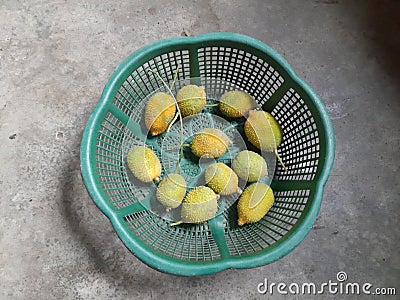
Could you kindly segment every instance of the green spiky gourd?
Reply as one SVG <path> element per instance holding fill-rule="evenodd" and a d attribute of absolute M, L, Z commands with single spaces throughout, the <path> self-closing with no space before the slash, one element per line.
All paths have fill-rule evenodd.
<path fill-rule="evenodd" d="M 286 172 L 287 169 L 279 155 L 277 149 L 280 145 L 282 141 L 283 135 L 281 127 L 275 118 L 269 113 L 261 110 L 259 111 L 254 110 L 249 112 L 249 115 L 244 125 L 244 130 L 247 138 L 254 146 L 263 151 L 274 152 L 279 161 L 285 170 Z"/>
<path fill-rule="evenodd" d="M 222 113 L 226 116 L 233 118 L 237 118 L 242 117 L 246 115 L 248 111 L 255 109 L 258 105 L 254 98 L 246 92 L 238 90 L 233 91 L 228 91 L 222 95 L 219 101 L 219 108 Z"/>
<path fill-rule="evenodd" d="M 181 209 L 181 221 L 170 225 L 176 225 L 182 223 L 202 223 L 213 218 L 216 214 L 218 209 L 218 201 L 219 195 L 215 194 L 211 188 L 204 186 L 199 186 L 189 191 L 183 201 Z"/>
<path fill-rule="evenodd" d="M 157 188 L 156 196 L 157 200 L 165 206 L 167 210 L 179 207 L 186 193 L 186 182 L 182 175 L 176 173 L 172 173 L 167 175 L 159 184 Z"/>
<path fill-rule="evenodd" d="M 225 133 L 218 129 L 214 128 L 207 128 L 195 134 L 193 138 L 190 146 L 192 151 L 196 156 L 201 157 L 210 157 L 215 158 L 219 157 L 224 154 L 231 143 L 230 139 Z"/>
<path fill-rule="evenodd" d="M 267 213 L 272 206 L 274 202 L 274 197 L 272 189 L 266 184 L 262 183 L 256 183 L 247 187 L 243 192 L 240 197 L 237 205 L 238 217 L 238 225 L 243 226 L 241 225 L 257 222 L 263 218 Z"/>
<path fill-rule="evenodd" d="M 204 88 L 196 85 L 186 85 L 179 90 L 176 96 L 177 102 L 183 118 L 184 117 L 195 114 L 200 113 L 206 104 L 206 94 Z"/>
<path fill-rule="evenodd" d="M 176 112 L 176 108 L 175 103 L 173 97 L 163 92 L 158 92 L 151 97 L 146 105 L 144 114 L 145 124 L 147 128 L 153 136 L 158 135 L 166 131 L 169 125 L 173 119 Z"/>
<path fill-rule="evenodd" d="M 238 185 L 238 177 L 233 171 L 233 170 L 226 165 L 222 163 L 214 163 L 209 166 L 205 171 L 205 180 L 207 185 L 211 188 L 217 193 L 223 195 L 229 195 L 242 192 Z"/>
<path fill-rule="evenodd" d="M 257 153 L 252 151 L 244 150 L 240 152 L 235 158 L 232 163 L 232 168 L 235 173 L 242 179 L 248 182 L 255 182 L 268 175 L 267 164 L 263 157 Z"/>
<path fill-rule="evenodd" d="M 161 172 L 161 164 L 156 154 L 150 149 L 144 146 L 135 146 L 127 153 L 127 163 L 129 168 L 135 177 L 141 181 L 146 182 L 151 182 L 153 181 L 158 182 L 160 178 Z"/>
<path fill-rule="evenodd" d="M 251 143 L 259 149 L 263 151 L 273 152 L 280 145 L 282 141 L 282 130 L 280 126 L 274 117 L 269 113 L 261 110 L 257 111 L 254 110 L 249 112 L 249 115 L 245 123 L 244 128 L 246 136 Z"/>

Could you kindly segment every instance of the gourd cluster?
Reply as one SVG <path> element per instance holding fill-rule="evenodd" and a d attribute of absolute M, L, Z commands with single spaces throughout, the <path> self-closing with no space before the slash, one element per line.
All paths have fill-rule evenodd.
<path fill-rule="evenodd" d="M 205 185 L 195 187 L 187 192 L 187 184 L 184 178 L 178 171 L 168 174 L 161 179 L 161 163 L 156 154 L 149 148 L 145 146 L 135 146 L 127 153 L 127 163 L 134 176 L 140 181 L 157 183 L 156 199 L 169 210 L 181 207 L 181 220 L 170 225 L 177 225 L 183 223 L 202 223 L 211 219 L 217 214 L 220 195 L 238 195 L 239 199 L 237 204 L 238 218 L 238 225 L 242 225 L 257 222 L 262 219 L 274 203 L 274 195 L 271 187 L 261 180 L 268 175 L 267 163 L 261 155 L 253 151 L 243 150 L 236 155 L 229 166 L 221 162 L 216 162 L 208 166 L 204 172 Z M 243 127 L 246 139 L 261 152 L 274 152 L 285 169 L 284 165 L 278 154 L 277 149 L 282 141 L 282 130 L 276 119 L 269 113 L 261 109 L 255 99 L 249 94 L 240 90 L 233 90 L 223 94 L 218 102 L 218 107 L 222 115 L 230 119 L 246 117 Z M 207 103 L 205 88 L 191 84 L 183 87 L 178 91 L 175 98 L 172 94 L 157 92 L 151 97 L 146 105 L 144 115 L 145 124 L 151 135 L 155 136 L 166 132 L 177 119 L 179 113 L 180 118 L 201 113 Z M 216 128 L 207 128 L 195 133 L 189 145 L 191 152 L 198 157 L 217 158 L 223 155 L 228 149 L 232 142 L 224 132 Z M 243 192 L 238 185 L 239 178 L 248 183 Z M 177 147 L 184 147 L 183 143 Z"/>

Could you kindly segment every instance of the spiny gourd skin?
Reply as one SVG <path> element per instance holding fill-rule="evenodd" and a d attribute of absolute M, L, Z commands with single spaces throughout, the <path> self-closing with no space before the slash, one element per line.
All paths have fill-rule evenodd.
<path fill-rule="evenodd" d="M 219 157 L 224 154 L 231 143 L 230 139 L 225 133 L 218 129 L 214 128 L 207 128 L 195 134 L 192 140 L 191 145 L 191 149 L 194 154 L 199 157 L 206 157 L 215 158 Z"/>
<path fill-rule="evenodd" d="M 232 168 L 235 173 L 242 179 L 248 182 L 255 182 L 268 175 L 267 164 L 263 157 L 257 153 L 248 150 L 244 150 L 240 152 L 235 158 L 232 163 Z"/>
<path fill-rule="evenodd" d="M 158 181 L 161 174 L 161 164 L 158 158 L 154 152 L 150 149 L 144 146 L 135 146 L 127 153 L 127 163 L 129 168 L 132 172 L 135 177 L 143 182 L 147 182 Z"/>
<path fill-rule="evenodd" d="M 151 97 L 146 105 L 144 116 L 145 118 L 145 124 L 147 128 L 153 136 L 158 135 L 166 131 L 169 125 L 173 119 L 175 115 L 176 109 L 175 103 L 173 97 L 163 92 L 158 92 Z"/>
<path fill-rule="evenodd" d="M 206 94 L 204 88 L 196 85 L 188 85 L 181 88 L 178 92 L 176 98 L 182 117 L 184 117 L 195 114 L 200 113 L 206 104 Z"/>
<path fill-rule="evenodd" d="M 186 193 L 186 181 L 181 175 L 176 173 L 172 173 L 167 175 L 159 184 L 157 188 L 156 196 L 158 201 L 164 205 L 168 210 L 170 209 L 179 207 Z"/>
<path fill-rule="evenodd" d="M 241 226 L 245 224 L 253 223 L 257 222 L 263 218 L 267 213 L 272 206 L 274 202 L 274 197 L 272 189 L 266 184 L 262 183 L 256 183 L 247 187 L 243 192 L 240 197 L 237 205 L 238 215 L 238 225 Z"/>
<path fill-rule="evenodd" d="M 258 105 L 254 98 L 246 92 L 238 90 L 234 90 L 236 91 L 231 91 L 224 93 L 221 97 L 219 101 L 219 107 L 222 113 L 228 117 L 237 118 L 245 116 L 248 111 L 255 109 Z"/>
<path fill-rule="evenodd" d="M 249 115 L 245 123 L 244 128 L 245 133 L 248 140 L 255 146 L 262 151 L 273 152 L 278 148 L 282 141 L 282 130 L 280 126 L 274 117 L 269 113 L 261 110 L 257 111 L 254 110 L 249 112 Z"/>
<path fill-rule="evenodd" d="M 232 169 L 226 165 L 222 163 L 214 163 L 207 168 L 205 172 L 205 180 L 207 185 L 211 188 L 217 193 L 223 195 L 229 195 L 241 192 L 240 188 L 238 186 L 238 176 L 234 173 Z"/>
<path fill-rule="evenodd" d="M 211 188 L 204 186 L 199 186 L 189 191 L 184 199 L 181 209 L 181 223 L 202 223 L 212 218 L 216 215 L 218 208 L 218 201 L 219 195 L 215 194 Z"/>

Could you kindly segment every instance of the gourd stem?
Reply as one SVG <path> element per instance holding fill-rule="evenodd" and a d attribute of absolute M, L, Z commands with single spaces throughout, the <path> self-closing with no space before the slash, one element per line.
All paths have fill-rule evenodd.
<path fill-rule="evenodd" d="M 171 89 L 177 77 L 178 71 L 180 67 L 180 64 L 178 64 L 177 69 L 175 72 L 174 80 L 171 85 L 171 87 L 164 81 L 157 71 L 150 69 L 148 70 L 158 77 L 166 88 L 172 97 L 175 103 L 177 111 L 177 115 L 175 116 L 179 116 L 180 122 L 180 143 L 182 146 L 183 140 L 183 124 L 181 112 L 179 106 L 175 97 Z M 179 165 L 181 161 L 183 152 L 181 147 L 181 149 L 178 162 L 175 169 L 175 173 L 178 173 L 179 169 Z M 168 128 L 167 132 L 169 130 L 169 126 Z M 170 125 L 173 123 L 172 121 Z M 174 120 L 176 119 L 175 117 Z"/>
<path fill-rule="evenodd" d="M 171 228 L 173 226 L 179 225 L 183 223 L 182 221 L 177 221 L 179 222 L 172 223 L 170 224 Z"/>
<path fill-rule="evenodd" d="M 286 167 L 278 153 L 277 149 L 275 149 L 274 152 L 280 163 L 284 169 L 286 173 L 288 171 L 287 167 Z"/>
<path fill-rule="evenodd" d="M 175 72 L 173 80 L 170 86 L 170 89 L 171 91 L 176 81 L 178 73 L 179 67 L 180 69 L 180 65 L 179 63 Z M 169 132 L 172 126 L 175 122 L 179 116 L 179 115 L 180 114 L 176 113 L 173 120 L 172 120 L 167 129 L 166 132 Z M 178 106 L 177 109 L 179 108 Z"/>
<path fill-rule="evenodd" d="M 178 118 L 180 116 L 178 115 L 180 114 L 176 113 L 173 120 L 172 120 L 167 129 L 166 132 L 170 132 L 170 130 L 172 126 Z"/>
<path fill-rule="evenodd" d="M 171 91 L 176 81 L 178 73 L 180 66 L 180 65 L 178 62 L 177 68 L 176 68 L 173 80 L 170 86 L 170 89 Z"/>

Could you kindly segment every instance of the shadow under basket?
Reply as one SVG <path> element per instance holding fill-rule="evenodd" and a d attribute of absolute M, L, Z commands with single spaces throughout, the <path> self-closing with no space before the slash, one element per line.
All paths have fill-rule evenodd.
<path fill-rule="evenodd" d="M 209 274 L 229 268 L 251 268 L 267 264 L 277 260 L 293 250 L 305 237 L 312 227 L 320 208 L 324 188 L 333 164 L 335 148 L 334 132 L 327 110 L 318 96 L 307 84 L 298 77 L 286 61 L 275 51 L 265 44 L 250 37 L 234 33 L 210 33 L 192 37 L 184 37 L 162 40 L 137 50 L 124 60 L 111 76 L 104 90 L 100 101 L 88 120 L 83 136 L 81 147 L 81 170 L 86 187 L 94 202 L 110 220 L 116 232 L 128 249 L 137 257 L 149 266 L 163 272 L 191 276 Z M 179 64 L 177 79 L 196 78 L 215 78 L 231 83 L 252 95 L 265 111 L 269 111 L 279 122 L 283 130 L 283 142 L 278 149 L 279 154 L 288 168 L 287 172 L 278 164 L 271 184 L 276 201 L 265 217 L 258 222 L 239 227 L 237 223 L 236 204 L 204 224 L 171 226 L 169 221 L 147 209 L 140 203 L 146 200 L 151 192 L 131 182 L 128 178 L 128 171 L 124 162 L 124 140 L 127 134 L 139 140 L 141 134 L 136 127 L 128 125 L 139 121 L 142 116 L 134 113 L 143 110 L 147 96 L 163 85 L 148 69 L 155 69 L 166 82 L 171 82 Z"/>

